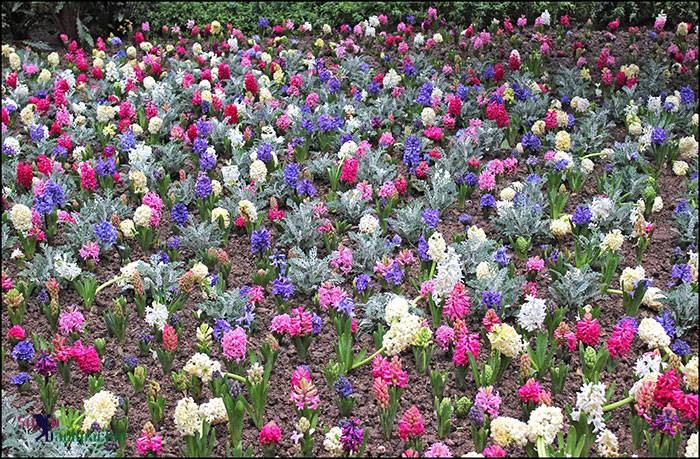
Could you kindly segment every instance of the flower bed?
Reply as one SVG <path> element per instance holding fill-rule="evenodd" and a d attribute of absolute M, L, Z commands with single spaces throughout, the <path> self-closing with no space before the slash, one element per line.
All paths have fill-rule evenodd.
<path fill-rule="evenodd" d="M 640 455 L 697 456 L 698 388 L 698 202 L 697 25 L 667 23 L 664 14 L 647 26 L 625 28 L 622 18 L 599 30 L 544 12 L 535 18 L 495 18 L 485 31 L 448 23 L 431 7 L 423 17 L 393 18 L 373 16 L 357 24 L 272 24 L 261 18 L 258 35 L 245 35 L 230 23 L 187 24 L 151 30 L 147 22 L 126 37 L 99 37 L 91 49 L 63 36 L 64 49 L 48 52 L 3 45 L 2 155 L 3 197 L 2 337 L 3 455 L 296 455 L 445 457 L 467 455 L 590 456 Z M 50 430 L 53 439 L 33 441 Z"/>

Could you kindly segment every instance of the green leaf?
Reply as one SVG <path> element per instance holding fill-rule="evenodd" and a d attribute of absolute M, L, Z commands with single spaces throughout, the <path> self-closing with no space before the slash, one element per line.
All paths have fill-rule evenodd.
<path fill-rule="evenodd" d="M 79 37 L 82 41 L 86 42 L 90 47 L 94 47 L 94 41 L 88 30 L 82 22 L 79 17 L 76 20 L 76 26 Z"/>

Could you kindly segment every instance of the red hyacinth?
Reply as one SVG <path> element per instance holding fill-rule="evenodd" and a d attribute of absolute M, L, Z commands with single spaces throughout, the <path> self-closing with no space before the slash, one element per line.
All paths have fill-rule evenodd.
<path fill-rule="evenodd" d="M 34 176 L 32 168 L 30 164 L 20 161 L 17 166 L 16 175 L 17 179 L 17 183 L 24 188 L 28 189 L 31 188 L 32 180 Z"/>
<path fill-rule="evenodd" d="M 250 91 L 253 95 L 257 95 L 259 90 L 257 82 L 252 72 L 248 72 L 245 76 L 244 79 L 244 83 L 246 91 Z"/>
<path fill-rule="evenodd" d="M 349 158 L 344 161 L 341 172 L 340 181 L 344 182 L 350 185 L 354 184 L 356 182 L 357 178 L 358 165 L 359 163 L 358 159 L 353 157 L 354 158 Z"/>
<path fill-rule="evenodd" d="M 172 352 L 177 348 L 178 342 L 178 337 L 175 329 L 171 325 L 167 324 L 164 327 L 162 334 L 163 342 L 163 348 L 165 351 Z"/>

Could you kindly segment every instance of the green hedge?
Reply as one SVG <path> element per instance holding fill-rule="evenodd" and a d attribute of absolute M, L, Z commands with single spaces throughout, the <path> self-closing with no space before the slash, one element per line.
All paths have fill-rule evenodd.
<path fill-rule="evenodd" d="M 554 21 L 567 12 L 575 23 L 581 23 L 591 19 L 599 27 L 618 17 L 623 21 L 623 25 L 650 25 L 660 11 L 665 10 L 672 25 L 681 20 L 697 23 L 698 7 L 696 2 L 479 2 L 316 2 L 199 2 L 181 3 L 177 2 L 133 3 L 127 14 L 136 24 L 147 21 L 154 27 L 177 24 L 183 26 L 190 18 L 201 24 L 217 20 L 231 23 L 245 32 L 255 32 L 260 17 L 266 17 L 273 25 L 289 18 L 297 23 L 308 21 L 314 25 L 348 23 L 352 25 L 372 15 L 387 14 L 391 20 L 403 19 L 408 15 L 413 15 L 418 19 L 424 18 L 429 6 L 433 5 L 438 8 L 439 14 L 453 24 L 467 26 L 472 23 L 483 27 L 493 18 L 509 16 L 512 20 L 525 13 L 531 23 L 543 10 L 548 9 Z"/>

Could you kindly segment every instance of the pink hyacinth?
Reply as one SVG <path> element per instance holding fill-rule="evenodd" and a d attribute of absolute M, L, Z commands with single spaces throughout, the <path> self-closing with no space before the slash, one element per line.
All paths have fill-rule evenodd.
<path fill-rule="evenodd" d="M 290 326 L 291 319 L 289 314 L 282 314 L 274 317 L 273 318 L 269 327 L 271 332 L 278 334 L 287 334 Z"/>
<path fill-rule="evenodd" d="M 298 366 L 292 374 L 292 390 L 290 394 L 290 398 L 295 404 L 298 410 L 310 409 L 311 410 L 316 410 L 320 402 L 320 400 L 317 389 L 311 379 L 310 371 L 304 366 Z"/>
<path fill-rule="evenodd" d="M 464 319 L 470 312 L 470 297 L 468 296 L 462 283 L 456 283 L 445 302 L 443 313 L 452 323 L 458 319 Z"/>
<path fill-rule="evenodd" d="M 59 317 L 59 329 L 62 335 L 67 335 L 74 333 L 82 333 L 85 320 L 84 315 L 77 309 L 77 305 L 70 309 L 62 313 Z"/>
<path fill-rule="evenodd" d="M 73 346 L 70 351 L 71 355 L 75 360 L 79 368 L 84 374 L 88 375 L 96 373 L 101 370 L 101 362 L 98 354 L 96 350 L 93 346 L 83 347 L 82 343 L 79 339 Z"/>
<path fill-rule="evenodd" d="M 313 329 L 312 317 L 311 313 L 308 312 L 302 307 L 291 309 L 289 328 L 288 329 L 288 333 L 291 337 L 302 336 L 302 337 L 312 333 Z"/>
<path fill-rule="evenodd" d="M 323 311 L 327 311 L 330 307 L 335 308 L 340 301 L 347 297 L 347 294 L 341 287 L 337 286 L 330 282 L 323 282 L 318 290 L 319 296 L 319 303 Z"/>
<path fill-rule="evenodd" d="M 507 457 L 507 452 L 500 446 L 496 444 L 489 446 L 484 449 L 482 454 L 486 457 L 491 458 L 498 458 Z"/>
<path fill-rule="evenodd" d="M 90 241 L 84 244 L 83 244 L 79 251 L 80 257 L 84 260 L 91 259 L 95 261 L 99 261 L 99 256 L 100 250 L 99 246 L 95 241 Z"/>
<path fill-rule="evenodd" d="M 398 356 L 394 356 L 391 361 L 381 355 L 377 355 L 372 362 L 372 374 L 373 378 L 383 378 L 387 385 L 392 385 L 403 389 L 407 385 L 408 376 L 407 372 L 403 370 L 400 358 Z"/>
<path fill-rule="evenodd" d="M 480 347 L 479 338 L 479 333 L 475 333 L 469 334 L 465 327 L 460 329 L 461 330 L 455 332 L 454 346 L 453 361 L 455 365 L 463 367 L 469 365 L 469 355 L 472 355 L 476 361 L 477 360 Z"/>
<path fill-rule="evenodd" d="M 493 418 L 498 417 L 501 403 L 501 398 L 498 392 L 494 390 L 493 386 L 479 388 L 474 400 L 474 406 L 478 407 L 484 412 L 489 414 Z"/>
<path fill-rule="evenodd" d="M 526 383 L 519 388 L 518 393 L 518 399 L 523 403 L 533 402 L 537 404 L 540 402 L 543 390 L 539 382 L 533 378 L 531 378 L 526 381 Z"/>
<path fill-rule="evenodd" d="M 482 324 L 486 329 L 489 334 L 493 326 L 497 324 L 501 323 L 501 321 L 494 309 L 488 309 L 482 320 Z"/>
<path fill-rule="evenodd" d="M 613 329 L 612 336 L 607 341 L 607 347 L 611 357 L 615 358 L 622 357 L 630 350 L 636 332 L 636 328 L 634 324 L 631 320 L 625 320 L 618 324 Z"/>
<path fill-rule="evenodd" d="M 378 195 L 380 198 L 384 198 L 388 199 L 398 196 L 398 191 L 395 186 L 394 182 L 390 181 L 386 181 L 380 188 Z"/>
<path fill-rule="evenodd" d="M 488 171 L 484 171 L 479 174 L 478 179 L 479 189 L 483 191 L 484 190 L 491 191 L 495 188 L 496 184 L 495 175 Z"/>
<path fill-rule="evenodd" d="M 138 453 L 142 456 L 148 456 L 151 454 L 156 456 L 161 453 L 163 444 L 163 440 L 162 436 L 158 433 L 151 433 L 144 430 L 141 435 L 136 441 L 136 446 Z"/>
<path fill-rule="evenodd" d="M 536 257 L 531 257 L 527 260 L 526 265 L 527 270 L 530 271 L 538 272 L 542 270 L 544 268 L 545 264 L 544 260 L 539 257 L 540 256 L 534 256 Z"/>
<path fill-rule="evenodd" d="M 245 330 L 239 326 L 234 329 L 226 332 L 223 336 L 221 342 L 224 356 L 228 360 L 235 360 L 238 364 L 245 358 L 247 347 L 247 338 Z"/>
<path fill-rule="evenodd" d="M 426 451 L 424 457 L 429 458 L 452 458 L 453 456 L 452 452 L 446 444 L 441 442 L 436 442 L 431 445 Z"/>
<path fill-rule="evenodd" d="M 597 319 L 593 319 L 590 313 L 586 313 L 583 319 L 576 324 L 576 338 L 580 341 L 590 346 L 596 346 L 600 336 L 600 326 Z"/>
<path fill-rule="evenodd" d="M 337 250 L 333 252 L 331 261 L 330 263 L 333 268 L 342 273 L 346 276 L 352 270 L 352 266 L 353 260 L 352 251 L 348 248 L 340 244 Z"/>
<path fill-rule="evenodd" d="M 449 349 L 449 346 L 452 341 L 454 337 L 454 330 L 450 326 L 446 325 L 442 325 L 435 331 L 435 341 L 439 349 L 445 352 Z"/>
<path fill-rule="evenodd" d="M 429 281 L 425 281 L 421 284 L 420 293 L 420 297 L 425 298 L 427 298 L 429 294 L 433 293 L 435 288 L 435 284 L 434 280 L 427 280 Z"/>
<path fill-rule="evenodd" d="M 274 420 L 264 425 L 259 434 L 258 439 L 261 445 L 266 445 L 275 444 L 279 443 L 282 437 L 280 428 L 277 425 Z"/>
<path fill-rule="evenodd" d="M 404 414 L 399 423 L 399 435 L 401 440 L 405 442 L 421 436 L 425 431 L 424 421 L 420 412 L 416 406 L 412 405 Z"/>

